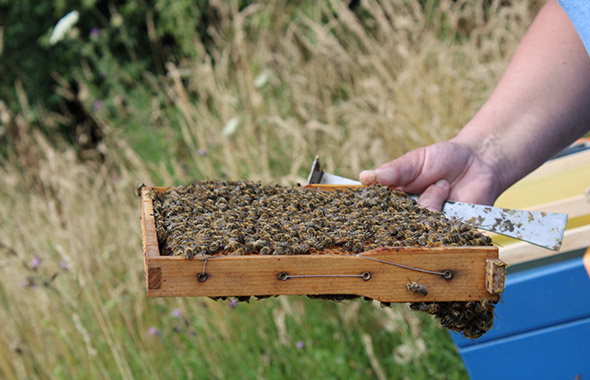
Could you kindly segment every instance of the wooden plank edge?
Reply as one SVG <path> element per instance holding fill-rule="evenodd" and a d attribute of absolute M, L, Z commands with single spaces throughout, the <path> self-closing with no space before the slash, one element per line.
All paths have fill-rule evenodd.
<path fill-rule="evenodd" d="M 145 187 L 141 189 L 142 216 L 141 214 L 142 238 L 142 244 L 144 260 L 144 269 L 146 285 L 146 288 L 151 289 L 160 289 L 161 274 L 159 273 L 149 266 L 149 259 L 151 258 L 160 257 L 159 247 L 157 239 L 157 235 L 154 216 L 153 203 L 150 192 L 151 188 Z"/>
<path fill-rule="evenodd" d="M 485 287 L 486 260 L 498 259 L 497 247 L 445 247 L 424 250 L 421 246 L 389 249 L 383 248 L 364 253 L 362 256 L 386 260 L 434 271 L 453 270 L 455 277 L 445 281 L 440 275 L 429 275 L 351 255 L 231 256 L 211 256 L 207 258 L 188 260 L 181 257 L 168 257 L 150 258 L 149 263 L 150 275 L 161 276 L 161 288 L 148 285 L 147 293 L 149 297 L 199 296 L 312 295 L 350 294 L 374 299 L 384 302 L 406 302 L 467 301 L 487 298 L 497 301 L 499 293 L 490 294 Z M 425 284 L 430 290 L 426 297 L 406 290 L 409 280 Z M 357 276 L 368 271 L 372 277 L 364 281 L 360 278 L 348 278 L 352 275 Z M 296 276 L 286 281 L 280 281 L 280 273 Z M 198 275 L 205 273 L 205 281 L 198 281 Z M 331 278 L 336 274 L 344 274 L 346 278 Z M 311 278 L 298 278 L 302 275 L 320 276 Z"/>
<path fill-rule="evenodd" d="M 486 290 L 491 294 L 499 294 L 503 292 L 505 288 L 506 270 L 507 264 L 502 261 L 498 259 L 486 259 Z"/>

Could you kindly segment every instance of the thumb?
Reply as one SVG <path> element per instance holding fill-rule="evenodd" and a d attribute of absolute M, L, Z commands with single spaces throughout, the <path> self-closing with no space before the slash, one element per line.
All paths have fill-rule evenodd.
<path fill-rule="evenodd" d="M 389 185 L 397 187 L 402 187 L 411 183 L 417 179 L 420 175 L 424 165 L 426 149 L 424 148 L 419 148 L 405 154 L 398 158 L 392 161 L 382 165 L 374 171 L 375 177 L 375 181 L 380 184 Z"/>

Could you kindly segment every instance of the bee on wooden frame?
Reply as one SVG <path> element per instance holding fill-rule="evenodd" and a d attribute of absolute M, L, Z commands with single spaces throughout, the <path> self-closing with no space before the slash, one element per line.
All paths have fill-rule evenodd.
<path fill-rule="evenodd" d="M 421 294 L 422 296 L 426 296 L 428 292 L 427 293 L 427 288 L 425 285 L 418 283 L 419 279 L 418 277 L 417 281 L 410 281 L 408 278 L 409 283 L 407 285 L 407 289 L 410 291 Z"/>
<path fill-rule="evenodd" d="M 190 260 L 191 259 L 194 257 L 194 250 L 192 248 L 188 247 L 189 248 L 185 248 L 183 254 L 185 258 Z"/>

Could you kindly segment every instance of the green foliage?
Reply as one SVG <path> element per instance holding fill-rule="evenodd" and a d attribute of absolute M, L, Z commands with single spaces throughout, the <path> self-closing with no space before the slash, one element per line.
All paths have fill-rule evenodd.
<path fill-rule="evenodd" d="M 110 2 L 105 0 L 86 0 L 82 2 L 68 0 L 48 1 L 15 1 L 5 0 L 0 5 L 0 23 L 3 39 L 2 58 L 0 62 L 0 97 L 14 113 L 20 108 L 15 84 L 21 84 L 34 113 L 37 109 L 59 112 L 66 110 L 66 116 L 53 128 L 48 130 L 48 126 L 40 125 L 46 132 L 63 134 L 76 143 L 76 127 L 94 110 L 91 106 L 95 99 L 102 100 L 124 96 L 136 86 L 146 86 L 145 74 L 159 75 L 164 73 L 164 63 L 177 61 L 178 57 L 192 58 L 199 54 L 193 46 L 196 41 L 208 40 L 207 25 L 214 14 L 207 1 L 171 1 L 167 0 Z M 53 45 L 49 43 L 49 38 L 57 21 L 73 9 L 79 12 L 79 20 L 63 39 Z M 88 87 L 90 94 L 82 93 L 81 86 Z"/>
<path fill-rule="evenodd" d="M 22 80 L 29 96 L 33 99 L 39 99 L 49 97 L 51 93 L 51 79 L 49 74 L 55 66 L 53 54 L 38 45 L 37 41 L 51 26 L 51 17 L 47 17 L 52 13 L 52 6 L 49 1 L 38 3 L 31 1 L 3 1 L 0 5 L 0 24 L 3 29 L 3 45 L 2 58 L 0 62 L 0 98 L 14 101 L 16 97 L 13 92 L 14 81 L 18 79 Z"/>

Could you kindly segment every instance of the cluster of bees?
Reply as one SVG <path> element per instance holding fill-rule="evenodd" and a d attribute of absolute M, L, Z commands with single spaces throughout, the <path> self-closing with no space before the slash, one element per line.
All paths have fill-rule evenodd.
<path fill-rule="evenodd" d="M 435 316 L 443 327 L 460 333 L 467 338 L 474 339 L 481 337 L 486 332 L 492 328 L 494 316 L 495 303 L 488 299 L 480 301 L 458 302 L 445 302 L 415 303 L 409 304 L 412 310 L 425 312 Z"/>
<path fill-rule="evenodd" d="M 245 181 L 203 181 L 192 185 L 176 187 L 152 194 L 157 231 L 161 254 L 183 256 L 189 259 L 197 255 L 213 255 L 217 254 L 238 255 L 254 254 L 269 255 L 307 254 L 333 248 L 356 253 L 383 246 L 434 246 L 449 245 L 462 246 L 469 245 L 478 246 L 491 244 L 491 240 L 473 228 L 459 221 L 446 219 L 444 215 L 421 208 L 403 193 L 384 186 L 352 188 L 342 191 L 315 191 L 298 187 L 287 187 L 267 185 Z"/>
<path fill-rule="evenodd" d="M 384 186 L 352 187 L 345 190 L 327 191 L 263 184 L 246 181 L 203 181 L 193 184 L 152 192 L 159 248 L 162 255 L 183 256 L 188 259 L 206 255 L 292 255 L 320 253 L 330 249 L 353 253 L 358 253 L 384 246 L 480 246 L 491 245 L 491 239 L 470 226 L 456 220 L 449 220 L 442 214 L 419 207 L 416 202 L 403 193 Z M 443 326 L 472 338 L 479 336 L 489 329 L 493 320 L 493 306 L 485 300 L 481 302 L 429 303 L 416 303 L 411 305 L 412 309 L 426 312 L 437 316 Z M 414 289 L 407 289 L 421 293 L 413 284 Z"/>

